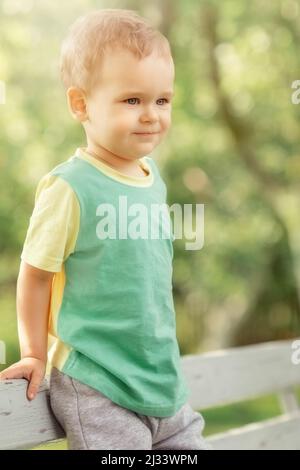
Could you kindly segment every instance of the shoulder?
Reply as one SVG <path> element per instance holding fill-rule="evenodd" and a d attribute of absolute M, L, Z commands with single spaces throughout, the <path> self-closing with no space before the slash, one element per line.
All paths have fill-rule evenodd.
<path fill-rule="evenodd" d="M 42 198 L 45 199 L 52 199 L 50 200 L 59 199 L 69 197 L 74 197 L 74 192 L 71 186 L 62 178 L 58 175 L 51 173 L 53 172 L 49 172 L 42 176 L 37 185 L 35 196 L 35 203 Z"/>
<path fill-rule="evenodd" d="M 83 160 L 78 158 L 74 155 L 71 156 L 71 157 L 55 166 L 49 173 L 50 175 L 54 175 L 62 177 L 66 177 L 69 175 L 77 174 L 78 172 L 82 170 L 82 167 L 86 167 Z"/>
<path fill-rule="evenodd" d="M 82 174 L 81 161 L 73 155 L 66 160 L 58 164 L 54 167 L 46 174 L 42 176 L 37 185 L 36 198 L 38 197 L 40 193 L 45 191 L 53 193 L 61 193 L 65 191 L 70 194 L 74 192 L 72 185 L 72 175 Z"/>

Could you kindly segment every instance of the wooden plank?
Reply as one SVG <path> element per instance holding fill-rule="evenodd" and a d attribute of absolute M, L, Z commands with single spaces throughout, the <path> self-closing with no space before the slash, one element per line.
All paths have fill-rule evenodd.
<path fill-rule="evenodd" d="M 297 412 L 295 415 L 285 416 L 249 425 L 229 431 L 225 433 L 215 435 L 206 439 L 212 446 L 214 450 L 300 450 L 300 416 Z"/>
<path fill-rule="evenodd" d="M 0 381 L 0 449 L 24 449 L 33 447 L 40 443 L 50 441 L 64 437 L 64 433 L 52 414 L 49 403 L 48 379 L 44 380 L 35 399 L 31 402 L 27 399 L 26 394 L 28 383 L 25 379 L 8 380 Z"/>
<path fill-rule="evenodd" d="M 189 402 L 194 409 L 199 410 L 215 406 L 232 403 L 272 393 L 276 393 L 300 384 L 300 365 L 292 364 L 291 357 L 293 351 L 291 346 L 293 341 L 278 341 L 236 348 L 232 348 L 198 355 L 186 355 L 182 357 L 182 368 L 191 392 Z"/>

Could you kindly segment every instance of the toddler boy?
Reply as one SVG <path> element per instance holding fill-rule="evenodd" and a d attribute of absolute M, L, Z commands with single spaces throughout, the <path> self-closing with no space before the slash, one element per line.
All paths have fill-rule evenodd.
<path fill-rule="evenodd" d="M 77 148 L 73 155 L 44 176 L 38 184 L 34 207 L 22 253 L 17 292 L 18 326 L 22 359 L 1 373 L 0 378 L 28 378 L 28 398 L 33 399 L 45 374 L 47 361 L 47 335 L 52 335 L 54 342 L 48 353 L 48 359 L 52 367 L 50 378 L 50 398 L 53 411 L 66 433 L 69 449 L 209 449 L 201 434 L 204 424 L 203 416 L 192 409 L 187 400 L 189 392 L 181 370 L 172 293 L 172 237 L 151 237 L 152 230 L 166 228 L 159 217 L 150 218 L 152 206 L 166 204 L 166 187 L 155 162 L 149 155 L 166 135 L 171 124 L 174 66 L 168 41 L 145 20 L 132 10 L 104 9 L 91 12 L 75 21 L 61 48 L 61 74 L 71 115 L 82 124 L 86 135 L 86 146 Z M 144 226 L 139 234 L 138 225 Z M 138 214 L 137 220 L 129 219 Z"/>

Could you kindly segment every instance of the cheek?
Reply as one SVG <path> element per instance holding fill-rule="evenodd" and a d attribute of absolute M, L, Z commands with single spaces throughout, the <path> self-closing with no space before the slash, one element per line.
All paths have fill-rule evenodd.
<path fill-rule="evenodd" d="M 167 114 L 162 116 L 161 123 L 163 130 L 168 130 L 171 125 L 171 115 Z"/>
<path fill-rule="evenodd" d="M 134 130 L 136 126 L 136 124 L 137 118 L 136 113 L 131 112 L 133 113 L 122 113 L 122 115 L 119 115 L 115 120 L 114 126 L 116 131 L 120 133 L 123 133 Z"/>

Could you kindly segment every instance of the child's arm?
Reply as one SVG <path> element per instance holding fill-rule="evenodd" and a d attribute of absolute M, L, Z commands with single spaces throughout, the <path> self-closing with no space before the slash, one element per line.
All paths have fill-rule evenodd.
<path fill-rule="evenodd" d="M 36 268 L 23 261 L 21 261 L 17 284 L 17 301 L 18 331 L 20 346 L 21 360 L 6 369 L 0 373 L 0 379 L 22 378 L 26 378 L 29 382 L 27 393 L 28 399 L 33 399 L 38 391 L 41 382 L 45 374 L 47 361 L 48 315 L 52 281 L 54 273 Z"/>

